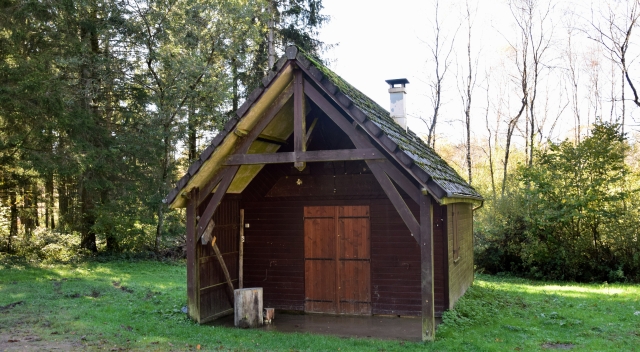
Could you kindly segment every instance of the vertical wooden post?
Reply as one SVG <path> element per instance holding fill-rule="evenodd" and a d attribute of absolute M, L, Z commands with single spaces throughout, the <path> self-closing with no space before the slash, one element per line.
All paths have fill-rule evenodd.
<path fill-rule="evenodd" d="M 197 187 L 190 191 L 190 196 L 187 202 L 186 217 L 186 241 L 187 263 L 187 283 L 188 313 L 191 318 L 199 323 L 200 322 L 199 301 L 199 264 L 197 244 L 196 229 L 197 204 L 199 197 L 199 191 Z"/>
<path fill-rule="evenodd" d="M 238 269 L 239 269 L 238 276 L 239 274 L 238 287 L 239 289 L 243 289 L 243 267 L 244 245 L 244 209 L 240 209 L 240 217 L 239 240 L 239 258 Z"/>
<path fill-rule="evenodd" d="M 422 341 L 433 341 L 435 337 L 434 292 L 433 277 L 433 259 L 432 216 L 431 197 L 427 194 L 420 194 L 420 225 L 421 231 L 419 244 L 421 249 L 421 280 L 422 302 Z"/>
<path fill-rule="evenodd" d="M 305 108 L 304 104 L 305 100 L 304 91 L 304 82 L 302 70 L 298 69 L 294 71 L 294 152 L 297 153 L 306 151 L 306 129 Z M 294 162 L 294 167 L 301 171 L 305 168 L 305 162 Z"/>

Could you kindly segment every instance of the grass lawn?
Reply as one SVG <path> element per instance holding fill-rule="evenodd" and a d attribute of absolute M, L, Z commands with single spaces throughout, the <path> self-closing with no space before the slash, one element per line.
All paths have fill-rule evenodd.
<path fill-rule="evenodd" d="M 0 264 L 0 350 L 49 349 L 78 350 L 197 350 L 225 350 L 336 351 L 361 350 L 372 351 L 449 350 L 453 351 L 496 350 L 525 351 L 570 348 L 574 350 L 620 351 L 640 349 L 640 285 L 552 283 L 478 275 L 474 285 L 453 311 L 446 314 L 434 343 L 420 343 L 366 339 L 352 339 L 296 333 L 292 334 L 195 325 L 180 310 L 186 303 L 186 271 L 184 265 L 142 261 L 132 262 L 119 261 L 106 263 L 92 262 L 70 265 L 38 265 Z"/>

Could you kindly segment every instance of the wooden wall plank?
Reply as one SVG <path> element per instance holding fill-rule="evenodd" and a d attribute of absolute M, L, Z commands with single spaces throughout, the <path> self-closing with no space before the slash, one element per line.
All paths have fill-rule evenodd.
<path fill-rule="evenodd" d="M 305 106 L 304 85 L 303 72 L 299 69 L 294 71 L 294 145 L 294 152 L 302 152 L 306 151 L 306 129 Z M 296 161 L 293 165 L 299 170 L 303 170 L 305 167 L 305 163 Z"/>
<path fill-rule="evenodd" d="M 432 213 L 431 200 L 429 195 L 422 195 L 420 205 L 420 214 L 421 234 L 420 238 L 421 258 L 421 265 L 422 319 L 422 341 L 433 341 L 435 337 L 435 320 L 433 276 L 433 262 Z"/>
<path fill-rule="evenodd" d="M 191 318 L 198 322 L 202 321 L 201 320 L 199 305 L 200 306 L 199 300 L 200 296 L 199 289 L 199 261 L 197 249 L 198 244 L 196 236 L 196 226 L 197 204 L 199 190 L 195 187 L 191 192 L 190 198 L 187 203 L 186 216 L 186 237 L 187 259 L 187 287 L 188 313 Z"/>
<path fill-rule="evenodd" d="M 219 185 L 217 190 L 208 203 L 204 211 L 200 216 L 200 219 L 198 220 L 197 233 L 198 237 L 202 236 L 205 231 L 206 227 L 226 193 L 226 192 L 234 178 L 240 166 L 228 166 L 224 172 L 225 174 Z M 204 244 L 208 243 L 210 239 L 204 239 L 203 237 L 202 242 Z"/>
<path fill-rule="evenodd" d="M 338 258 L 339 266 L 337 271 L 338 279 L 338 286 L 339 314 L 363 314 L 368 315 L 372 313 L 371 299 L 370 231 L 369 222 L 370 210 L 368 206 L 338 206 Z"/>
<path fill-rule="evenodd" d="M 450 246 L 448 253 L 448 308 L 453 308 L 458 299 L 462 296 L 473 282 L 473 214 L 472 205 L 460 203 L 446 206 L 450 209 L 446 213 L 450 215 L 456 211 L 456 216 L 449 216 L 447 220 L 448 228 L 448 242 Z M 457 232 L 459 250 L 454 255 L 454 249 L 456 245 L 454 241 L 455 230 Z"/>

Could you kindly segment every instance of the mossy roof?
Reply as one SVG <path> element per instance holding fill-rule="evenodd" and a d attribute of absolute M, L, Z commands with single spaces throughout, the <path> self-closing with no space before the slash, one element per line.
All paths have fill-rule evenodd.
<path fill-rule="evenodd" d="M 303 67 L 314 67 L 339 90 L 334 92 L 334 96 L 341 92 L 365 115 L 366 119 L 372 121 L 384 134 L 377 137 L 379 141 L 385 135 L 398 146 L 400 150 L 410 158 L 413 163 L 423 171 L 446 193 L 443 197 L 456 198 L 467 198 L 482 200 L 482 196 L 470 185 L 445 161 L 419 137 L 411 130 L 405 130 L 393 121 L 389 112 L 343 79 L 338 75 L 296 47 L 288 47 L 284 56 L 276 64 L 275 71 L 281 71 L 287 61 L 296 60 Z M 262 81 L 264 87 L 257 87 L 236 112 L 237 116 L 230 119 L 193 164 L 189 168 L 186 174 L 181 178 L 163 201 L 172 206 L 176 206 L 177 197 L 184 189 L 188 189 L 191 181 L 209 159 L 214 152 L 232 132 L 248 111 L 260 98 L 265 90 L 278 76 L 277 72 L 271 71 Z"/>
<path fill-rule="evenodd" d="M 409 129 L 405 130 L 392 119 L 389 112 L 331 70 L 308 55 L 303 53 L 310 63 L 314 66 L 344 94 L 365 114 L 367 118 L 373 122 L 403 151 L 441 187 L 446 192 L 448 197 L 454 197 L 458 196 L 482 199 L 481 195 L 470 185 L 443 159 L 415 133 Z"/>

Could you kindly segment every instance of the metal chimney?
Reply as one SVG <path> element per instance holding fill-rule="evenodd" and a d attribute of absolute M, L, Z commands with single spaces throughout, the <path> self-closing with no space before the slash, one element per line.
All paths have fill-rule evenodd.
<path fill-rule="evenodd" d="M 406 96 L 406 90 L 405 86 L 410 82 L 405 78 L 399 79 L 392 79 L 384 81 L 390 85 L 388 92 L 390 93 L 390 115 L 396 123 L 402 127 L 406 132 L 407 128 L 406 107 L 405 94 Z"/>

